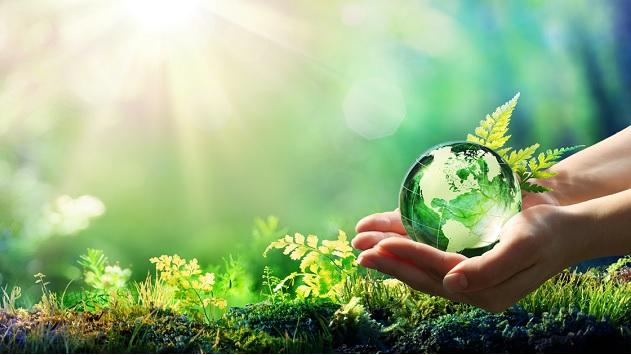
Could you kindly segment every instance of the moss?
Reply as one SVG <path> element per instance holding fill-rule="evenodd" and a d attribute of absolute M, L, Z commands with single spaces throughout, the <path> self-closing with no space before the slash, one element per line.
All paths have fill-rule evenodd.
<path fill-rule="evenodd" d="M 335 312 L 329 325 L 331 333 L 334 335 L 333 340 L 335 346 L 342 346 L 365 345 L 382 348 L 383 347 L 382 336 L 382 326 L 370 317 L 372 316 L 366 312 L 358 297 L 353 297 L 347 304 L 343 305 Z"/>
<path fill-rule="evenodd" d="M 289 303 L 261 303 L 231 310 L 221 319 L 209 325 L 195 321 L 186 316 L 168 311 L 153 310 L 148 313 L 138 309 L 124 315 L 107 310 L 95 313 L 64 311 L 54 314 L 21 311 L 14 313 L 0 312 L 1 352 L 52 352 L 56 353 L 73 352 L 94 353 L 113 352 L 184 353 L 200 352 L 247 353 L 285 353 L 326 352 L 345 353 L 368 352 L 564 352 L 572 351 L 607 352 L 625 351 L 631 338 L 631 330 L 628 324 L 613 324 L 607 319 L 599 319 L 581 312 L 577 307 L 555 309 L 539 314 L 528 313 L 523 307 L 516 306 L 501 314 L 492 314 L 478 309 L 426 319 L 408 331 L 388 332 L 367 313 L 352 304 L 340 308 L 332 303 L 293 302 Z"/>
<path fill-rule="evenodd" d="M 522 307 L 516 306 L 501 314 L 493 314 L 480 310 L 474 310 L 463 314 L 445 315 L 433 320 L 424 322 L 413 331 L 400 337 L 394 347 L 395 352 L 407 353 L 411 352 L 452 353 L 466 352 L 470 353 L 527 352 L 625 352 L 628 348 L 628 343 L 631 339 L 631 332 L 628 326 L 616 326 L 604 319 L 598 319 L 580 312 L 576 308 L 553 310 L 539 316 L 527 313 Z"/>
<path fill-rule="evenodd" d="M 223 322 L 231 327 L 246 327 L 254 330 L 266 332 L 271 335 L 282 336 L 286 334 L 291 335 L 299 333 L 314 334 L 324 333 L 328 332 L 328 325 L 333 315 L 339 306 L 331 302 L 293 301 L 288 303 L 280 303 L 264 302 L 256 304 L 252 304 L 239 308 L 232 308 L 224 315 Z"/>
<path fill-rule="evenodd" d="M 172 301 L 159 283 L 147 283 L 135 293 L 124 287 L 114 292 L 89 291 L 58 296 L 46 289 L 45 283 L 41 281 L 44 298 L 30 311 L 17 308 L 15 298 L 6 293 L 0 313 L 0 352 L 35 353 L 113 353 L 128 352 L 163 353 L 260 353 L 301 353 L 324 352 L 347 353 L 370 352 L 528 352 L 627 351 L 626 345 L 631 341 L 631 317 L 628 276 L 629 267 L 621 264 L 618 269 L 584 274 L 565 273 L 548 281 L 516 306 L 501 314 L 491 314 L 471 306 L 459 304 L 413 291 L 399 281 L 356 276 L 350 279 L 341 294 L 346 303 L 341 305 L 321 298 L 271 301 L 231 308 L 218 318 L 210 319 L 165 306 Z"/>

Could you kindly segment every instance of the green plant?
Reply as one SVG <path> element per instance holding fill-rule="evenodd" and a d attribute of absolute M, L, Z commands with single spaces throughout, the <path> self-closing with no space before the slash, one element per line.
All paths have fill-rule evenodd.
<path fill-rule="evenodd" d="M 526 310 L 535 313 L 541 313 L 553 309 L 566 308 L 572 306 L 585 313 L 598 318 L 606 317 L 615 323 L 619 323 L 631 321 L 631 283 L 627 282 L 621 283 L 614 282 L 593 270 L 583 273 L 579 273 L 566 271 L 547 281 L 542 285 L 519 302 Z"/>
<path fill-rule="evenodd" d="M 327 298 L 338 302 L 343 296 L 344 286 L 348 280 L 354 276 L 357 272 L 356 258 L 345 233 L 340 230 L 338 234 L 337 240 L 324 240 L 319 244 L 318 236 L 312 235 L 305 236 L 297 232 L 294 236 L 287 235 L 270 244 L 262 255 L 266 256 L 271 249 L 280 249 L 293 260 L 300 260 L 299 268 L 300 272 L 292 272 L 278 283 L 274 288 L 274 292 L 281 290 L 288 282 L 292 282 L 299 277 L 302 283 L 296 289 L 297 297 L 304 298 L 312 297 L 317 298 Z"/>
<path fill-rule="evenodd" d="M 371 318 L 362 304 L 360 297 L 352 297 L 348 302 L 342 305 L 333 315 L 329 325 L 331 333 L 334 334 L 339 343 L 354 344 L 369 344 L 379 341 L 382 331 L 382 326 Z"/>
<path fill-rule="evenodd" d="M 125 287 L 126 284 L 131 275 L 131 269 L 122 269 L 118 264 L 110 265 L 107 258 L 101 250 L 92 249 L 88 249 L 86 254 L 79 257 L 78 263 L 82 266 L 83 270 L 84 282 L 91 287 L 98 290 L 106 290 L 119 289 Z"/>
<path fill-rule="evenodd" d="M 480 125 L 475 129 L 474 134 L 467 134 L 467 141 L 483 145 L 496 151 L 510 166 L 519 178 L 522 191 L 541 192 L 550 191 L 550 188 L 528 181 L 532 179 L 545 179 L 555 176 L 556 172 L 548 170 L 566 154 L 584 146 L 577 146 L 549 149 L 536 154 L 540 146 L 538 142 L 525 148 L 518 150 L 505 146 L 511 137 L 508 133 L 511 116 L 517 104 L 520 95 L 518 92 L 513 98 L 496 109 L 492 114 L 488 114 L 484 120 L 480 121 Z"/>
<path fill-rule="evenodd" d="M 279 285 L 282 280 L 273 274 L 269 266 L 265 265 L 263 270 L 262 281 L 262 287 L 261 292 L 268 300 L 272 302 L 281 301 L 281 302 L 287 299 L 287 295 L 286 290 L 287 286 L 278 288 L 275 286 Z"/>
<path fill-rule="evenodd" d="M 374 318 L 383 324 L 388 326 L 387 330 L 404 330 L 417 325 L 422 320 L 452 313 L 459 313 L 472 308 L 470 305 L 453 302 L 442 297 L 434 296 L 414 290 L 399 280 L 388 278 L 376 277 L 370 272 L 364 275 L 359 275 L 351 282 L 346 285 L 345 299 L 360 298 L 362 304 Z"/>
<path fill-rule="evenodd" d="M 252 230 L 252 236 L 256 242 L 263 242 L 267 243 L 271 238 L 276 238 L 280 235 L 286 234 L 286 229 L 280 227 L 279 221 L 278 217 L 274 216 L 269 216 L 266 218 L 255 218 L 254 228 Z"/>
<path fill-rule="evenodd" d="M 620 258 L 615 262 L 608 266 L 606 278 L 609 280 L 617 273 L 623 268 L 631 264 L 631 255 L 628 255 L 621 258 Z"/>
<path fill-rule="evenodd" d="M 137 297 L 137 302 L 146 309 L 169 309 L 174 301 L 174 289 L 165 286 L 167 285 L 157 276 L 154 280 L 151 275 L 148 275 L 144 281 L 136 283 L 135 285 Z"/>
<path fill-rule="evenodd" d="M 402 334 L 397 340 L 392 349 L 394 353 L 407 353 L 411 352 L 422 353 L 540 353 L 595 352 L 613 353 L 624 352 L 628 347 L 629 328 L 613 325 L 605 319 L 597 318 L 586 314 L 573 307 L 555 309 L 539 314 L 529 313 L 521 307 L 515 306 L 500 314 L 492 314 L 477 308 L 455 314 L 448 314 L 424 321 L 417 327 Z"/>
<path fill-rule="evenodd" d="M 46 275 L 40 272 L 33 275 L 35 279 L 35 283 L 40 285 L 42 295 L 40 300 L 34 307 L 38 309 L 44 313 L 44 314 L 53 315 L 61 308 L 64 308 L 60 304 L 57 299 L 57 295 L 53 292 L 48 289 L 49 282 L 45 281 Z"/>
<path fill-rule="evenodd" d="M 16 305 L 17 300 L 22 296 L 21 288 L 17 286 L 8 291 L 7 286 L 2 288 L 2 311 L 6 312 L 10 314 L 15 314 L 18 308 Z"/>
<path fill-rule="evenodd" d="M 203 273 L 199 266 L 197 259 L 193 259 L 188 261 L 176 254 L 172 256 L 166 255 L 151 258 L 150 262 L 155 264 L 156 272 L 156 282 L 164 282 L 158 287 L 168 287 L 172 289 L 174 302 L 171 306 L 175 311 L 182 311 L 197 316 L 202 315 L 209 323 L 212 319 L 213 311 L 227 308 L 227 303 L 224 299 L 214 296 L 215 275 L 209 272 Z M 158 291 L 162 293 L 167 291 Z"/>
<path fill-rule="evenodd" d="M 242 257 L 234 257 L 231 253 L 224 261 L 223 265 L 211 269 L 217 276 L 215 288 L 221 297 L 229 301 L 231 305 L 242 305 L 252 301 L 256 296 L 253 292 L 253 280 L 250 273 L 245 269 Z"/>

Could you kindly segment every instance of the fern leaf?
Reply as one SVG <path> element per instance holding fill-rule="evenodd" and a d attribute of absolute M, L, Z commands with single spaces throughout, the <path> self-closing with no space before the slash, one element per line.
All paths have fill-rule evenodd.
<path fill-rule="evenodd" d="M 273 293 L 285 288 L 288 282 L 295 282 L 298 276 L 303 283 L 296 288 L 296 294 L 300 297 L 308 297 L 329 298 L 333 300 L 339 300 L 349 276 L 357 273 L 357 266 L 354 255 L 346 234 L 340 230 L 336 240 L 322 240 L 320 246 L 317 235 L 304 235 L 297 233 L 292 236 L 288 235 L 273 242 L 266 248 L 266 253 L 272 249 L 282 250 L 283 254 L 288 255 L 291 259 L 300 261 L 299 267 L 300 273 L 294 272 L 278 282 L 275 286 Z M 273 284 L 268 268 L 264 273 L 264 278 L 268 278 L 267 285 Z"/>
<path fill-rule="evenodd" d="M 497 150 L 496 151 L 500 157 L 506 161 L 508 160 L 508 153 L 513 149 L 510 147 L 505 147 Z"/>
<path fill-rule="evenodd" d="M 528 159 L 529 160 L 539 147 L 538 143 L 530 146 L 526 148 L 511 152 L 506 160 L 506 161 L 513 170 L 514 171 L 518 171 L 525 168 L 525 164 Z"/>
<path fill-rule="evenodd" d="M 284 255 L 289 255 L 292 251 L 298 247 L 299 246 L 295 244 L 291 244 L 286 246 L 283 252 Z"/>
<path fill-rule="evenodd" d="M 538 171 L 532 175 L 533 178 L 540 179 L 545 179 L 550 178 L 557 175 L 559 173 L 552 171 L 548 170 L 544 170 L 542 171 Z"/>
<path fill-rule="evenodd" d="M 328 246 L 324 245 L 323 245 L 319 247 L 318 246 L 318 251 L 323 254 L 329 254 L 330 252 L 330 248 Z"/>
<path fill-rule="evenodd" d="M 298 246 L 292 251 L 290 255 L 290 259 L 294 260 L 298 260 L 300 259 L 307 253 L 308 249 L 304 247 Z"/>
<path fill-rule="evenodd" d="M 584 145 L 576 145 L 574 146 L 564 147 L 553 149 L 547 149 L 546 154 L 553 156 L 554 156 L 554 159 L 558 159 L 567 154 L 568 153 L 576 151 L 586 146 Z"/>
<path fill-rule="evenodd" d="M 299 285 L 296 290 L 296 294 L 301 298 L 308 298 L 310 295 L 312 290 L 309 286 L 303 285 Z"/>
<path fill-rule="evenodd" d="M 486 116 L 486 118 L 480 122 L 480 126 L 475 129 L 475 135 L 467 135 L 467 141 L 483 145 L 491 149 L 497 150 L 505 145 L 511 136 L 507 134 L 511 116 L 517 104 L 520 94 L 518 92 L 512 99 L 499 107 L 491 114 Z"/>
<path fill-rule="evenodd" d="M 317 248 L 318 241 L 318 237 L 314 235 L 308 235 L 307 240 L 307 245 L 312 248 Z"/>
<path fill-rule="evenodd" d="M 318 252 L 314 251 L 311 251 L 303 258 L 301 262 L 299 267 L 302 272 L 306 272 L 307 269 L 312 267 L 313 265 L 317 265 L 318 259 L 319 261 L 319 256 Z"/>
<path fill-rule="evenodd" d="M 266 257 L 269 251 L 273 249 L 281 249 L 288 245 L 285 239 L 285 238 L 282 238 L 278 240 L 273 242 L 267 246 L 263 254 L 264 257 Z"/>
<path fill-rule="evenodd" d="M 551 189 L 544 186 L 528 182 L 529 181 L 521 181 L 520 186 L 521 190 L 524 191 L 536 193 L 540 193 L 544 192 L 551 191 Z"/>
<path fill-rule="evenodd" d="M 276 292 L 277 292 L 283 288 L 287 282 L 292 281 L 298 276 L 298 273 L 294 272 L 293 272 L 281 280 L 280 281 L 274 288 L 273 291 Z"/>
<path fill-rule="evenodd" d="M 483 141 L 479 138 L 471 134 L 469 134 L 468 133 L 466 141 L 474 143 L 483 145 Z"/>
<path fill-rule="evenodd" d="M 556 173 L 546 170 L 554 165 L 565 154 L 583 147 L 581 146 L 574 146 L 570 147 L 565 147 L 554 149 L 549 149 L 544 152 L 539 153 L 534 159 L 534 157 L 528 160 L 529 178 L 535 178 L 542 179 L 549 178 L 557 174 Z"/>

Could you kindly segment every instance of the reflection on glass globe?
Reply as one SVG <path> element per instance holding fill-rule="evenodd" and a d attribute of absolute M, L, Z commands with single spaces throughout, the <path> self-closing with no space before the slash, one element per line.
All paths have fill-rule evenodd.
<path fill-rule="evenodd" d="M 406 230 L 411 238 L 448 252 L 458 252 L 469 256 L 478 255 L 490 249 L 499 239 L 501 229 L 506 221 L 521 210 L 521 193 L 518 181 L 509 165 L 495 152 L 481 145 L 467 142 L 456 142 L 435 146 L 420 156 L 412 167 L 402 183 L 399 204 L 402 220 Z"/>

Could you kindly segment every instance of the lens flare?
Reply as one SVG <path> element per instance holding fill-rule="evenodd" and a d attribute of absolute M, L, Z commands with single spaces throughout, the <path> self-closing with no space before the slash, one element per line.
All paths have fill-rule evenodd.
<path fill-rule="evenodd" d="M 172 31 L 187 26 L 193 18 L 197 16 L 201 10 L 201 0 L 129 0 L 124 2 L 125 10 L 132 20 L 143 29 L 150 32 L 155 32 Z"/>

